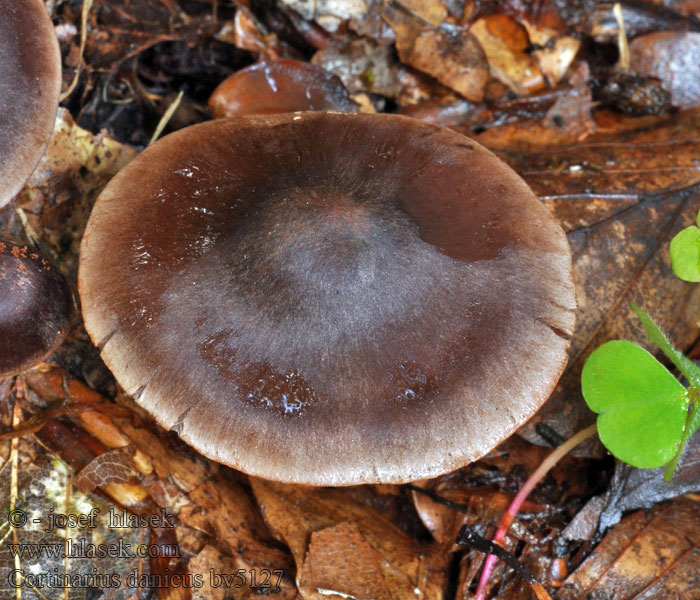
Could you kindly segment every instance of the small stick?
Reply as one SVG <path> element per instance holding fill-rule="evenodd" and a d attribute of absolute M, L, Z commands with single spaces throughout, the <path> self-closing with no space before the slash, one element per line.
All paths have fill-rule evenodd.
<path fill-rule="evenodd" d="M 613 7 L 613 13 L 618 24 L 618 30 L 619 66 L 622 71 L 628 71 L 630 66 L 630 61 L 629 48 L 626 33 L 621 3 L 617 2 Z"/>
<path fill-rule="evenodd" d="M 160 120 L 148 144 L 148 146 L 152 145 L 160 136 L 175 112 L 179 106 L 185 92 L 180 91 L 177 97 L 170 105 Z"/>
<path fill-rule="evenodd" d="M 10 492 L 9 511 L 10 515 L 14 515 L 18 494 L 18 449 L 19 439 L 15 438 L 11 440 L 11 450 L 10 454 L 11 472 Z M 13 406 L 12 427 L 15 428 L 20 424 L 22 419 L 21 410 L 16 398 Z M 14 565 L 15 571 L 21 573 L 21 565 L 19 553 L 14 555 Z M 17 546 L 19 542 L 16 528 L 13 527 L 12 532 L 13 543 Z M 22 595 L 21 586 L 17 586 L 15 594 L 16 600 L 22 600 Z"/>
<path fill-rule="evenodd" d="M 84 0 L 83 2 L 81 16 L 81 32 L 79 50 L 79 58 L 72 81 L 68 88 L 61 94 L 59 101 L 63 101 L 71 95 L 77 85 L 84 63 L 84 53 L 86 44 L 87 32 L 87 23 L 89 12 L 93 4 L 93 0 Z"/>

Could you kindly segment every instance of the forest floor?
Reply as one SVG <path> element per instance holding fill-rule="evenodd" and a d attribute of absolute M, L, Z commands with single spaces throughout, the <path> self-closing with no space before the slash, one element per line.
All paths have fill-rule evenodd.
<path fill-rule="evenodd" d="M 338 76 L 321 93 L 325 108 L 403 114 L 454 129 L 488 147 L 521 175 L 565 229 L 573 252 L 578 311 L 569 365 L 551 399 L 525 427 L 477 462 L 436 479 L 412 484 L 322 488 L 286 485 L 253 478 L 202 457 L 152 419 L 118 387 L 78 319 L 65 343 L 47 364 L 0 383 L 0 422 L 6 432 L 37 414 L 27 435 L 0 443 L 0 495 L 30 519 L 28 527 L 1 527 L 0 592 L 3 598 L 20 598 L 8 574 L 24 568 L 23 599 L 239 599 L 263 595 L 275 598 L 469 599 L 475 596 L 485 556 L 481 542 L 491 539 L 512 498 L 555 446 L 596 421 L 580 392 L 581 369 L 589 353 L 608 339 L 626 339 L 650 347 L 629 302 L 638 303 L 691 359 L 700 358 L 700 286 L 678 280 L 670 268 L 668 246 L 671 236 L 694 222 L 700 207 L 700 5 L 691 0 L 630 1 L 619 4 L 572 1 L 406 0 L 47 0 L 63 56 L 64 95 L 49 150 L 21 194 L 0 212 L 0 237 L 35 245 L 52 257 L 75 290 L 80 242 L 93 202 L 113 175 L 159 136 L 211 118 L 209 99 L 222 80 L 257 62 L 291 59 L 314 65 Z M 594 437 L 557 463 L 521 508 L 502 545 L 519 564 L 498 563 L 486 587 L 486 598 L 700 599 L 700 442 L 691 442 L 671 483 L 662 482 L 663 469 L 637 470 L 612 459 Z M 141 546 L 145 555 L 112 557 L 13 556 L 9 543 L 35 548 L 64 547 L 68 538 L 81 543 Z M 255 96 L 245 85 L 222 103 L 292 102 L 282 80 Z M 93 527 L 67 526 L 50 515 L 89 515 L 94 508 L 100 513 Z M 154 515 L 157 523 L 130 522 L 128 515 Z M 64 590 L 65 574 L 83 577 Z"/>

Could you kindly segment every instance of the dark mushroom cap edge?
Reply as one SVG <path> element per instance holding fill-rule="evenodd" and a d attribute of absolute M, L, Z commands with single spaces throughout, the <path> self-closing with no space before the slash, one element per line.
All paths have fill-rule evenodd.
<path fill-rule="evenodd" d="M 564 232 L 519 176 L 489 151 L 451 130 L 399 116 L 320 113 L 249 117 L 204 123 L 176 132 L 149 148 L 115 176 L 96 202 L 81 247 L 79 286 L 86 328 L 121 385 L 166 428 L 172 429 L 204 455 L 248 473 L 272 480 L 318 485 L 403 482 L 436 476 L 478 459 L 521 426 L 547 400 L 565 366 L 574 323 L 575 299 L 570 252 Z"/>
<path fill-rule="evenodd" d="M 68 285 L 58 270 L 39 252 L 25 245 L 0 240 L 0 378 L 11 376 L 34 366 L 42 361 L 60 345 L 67 335 L 74 310 L 72 294 Z"/>
<path fill-rule="evenodd" d="M 0 106 L 2 110 L 2 122 L 0 128 L 0 208 L 6 205 L 20 190 L 32 173 L 44 152 L 53 131 L 61 88 L 61 57 L 54 29 L 43 2 L 39 0 L 0 0 Z"/>

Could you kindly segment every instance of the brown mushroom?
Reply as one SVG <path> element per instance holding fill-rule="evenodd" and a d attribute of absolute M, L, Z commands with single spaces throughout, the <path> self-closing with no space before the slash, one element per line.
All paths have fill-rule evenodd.
<path fill-rule="evenodd" d="M 254 475 L 281 481 L 323 485 L 408 481 L 448 472 L 482 456 L 524 423 L 549 396 L 565 365 L 575 310 L 570 251 L 563 231 L 522 180 L 492 153 L 455 132 L 401 116 L 309 113 L 212 121 L 176 132 L 146 150 L 112 180 L 95 204 L 81 247 L 79 287 L 87 329 L 119 383 L 166 428 L 172 429 L 204 455 Z"/>
<path fill-rule="evenodd" d="M 61 86 L 61 61 L 59 48 L 52 24 L 43 2 L 39 0 L 0 0 L 0 105 L 2 112 L 0 118 L 0 208 L 8 203 L 20 190 L 33 171 L 43 154 L 52 132 L 57 110 Z"/>
<path fill-rule="evenodd" d="M 340 79 L 335 75 L 313 64 L 291 59 L 277 59 L 258 63 L 237 72 L 226 79 L 216 88 L 209 100 L 209 108 L 214 118 L 222 118 L 258 114 L 272 114 L 311 110 L 354 112 L 358 109 L 350 99 L 347 91 Z"/>
<path fill-rule="evenodd" d="M 68 332 L 73 312 L 73 301 L 71 292 L 64 278 L 44 256 L 27 246 L 0 240 L 0 378 L 16 374 L 41 362 L 61 344 Z"/>

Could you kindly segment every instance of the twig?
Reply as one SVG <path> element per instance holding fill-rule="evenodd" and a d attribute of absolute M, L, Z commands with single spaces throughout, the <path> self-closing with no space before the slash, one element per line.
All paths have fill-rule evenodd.
<path fill-rule="evenodd" d="M 84 62 L 84 52 L 86 43 L 87 31 L 87 23 L 89 12 L 93 4 L 93 0 L 83 0 L 81 19 L 81 31 L 78 62 L 72 82 L 66 90 L 60 96 L 59 101 L 63 101 L 71 95 L 77 85 Z"/>
<path fill-rule="evenodd" d="M 184 92 L 180 91 L 177 97 L 168 108 L 160 120 L 148 144 L 150 147 L 160 136 L 178 107 L 183 97 Z"/>
<path fill-rule="evenodd" d="M 619 67 L 622 71 L 628 71 L 630 66 L 629 46 L 626 34 L 622 8 L 621 4 L 618 1 L 613 7 L 613 13 L 618 24 L 618 37 L 619 59 L 618 63 Z"/>
<path fill-rule="evenodd" d="M 506 535 L 521 506 L 532 490 L 558 462 L 558 461 L 575 447 L 589 437 L 595 434 L 597 430 L 596 425 L 592 425 L 579 432 L 554 450 L 540 465 L 526 481 L 509 506 L 502 518 L 493 539 L 494 544 L 501 546 Z M 497 558 L 494 554 L 489 554 L 486 559 L 476 594 L 476 600 L 485 600 L 486 590 L 490 575 Z"/>
<path fill-rule="evenodd" d="M 66 535 L 64 543 L 64 574 L 67 576 L 70 570 L 69 555 L 69 545 L 72 535 L 72 528 L 69 524 L 66 530 Z M 65 501 L 65 514 L 69 514 L 71 512 L 72 490 L 73 485 L 72 476 L 67 474 Z M 68 585 L 64 590 L 64 600 L 69 600 L 69 592 L 70 588 Z"/>
<path fill-rule="evenodd" d="M 12 438 L 11 443 L 10 459 L 11 467 L 10 494 L 9 511 L 10 515 L 14 514 L 18 496 L 18 448 L 19 438 Z M 12 423 L 12 428 L 18 426 L 21 422 L 21 409 L 16 397 L 13 408 Z M 19 552 L 14 555 L 14 567 L 16 572 L 21 573 L 21 562 Z M 16 528 L 13 528 L 12 532 L 13 542 L 17 548 L 19 543 Z M 16 600 L 21 600 L 22 596 L 21 586 L 17 586 L 15 594 Z"/>

